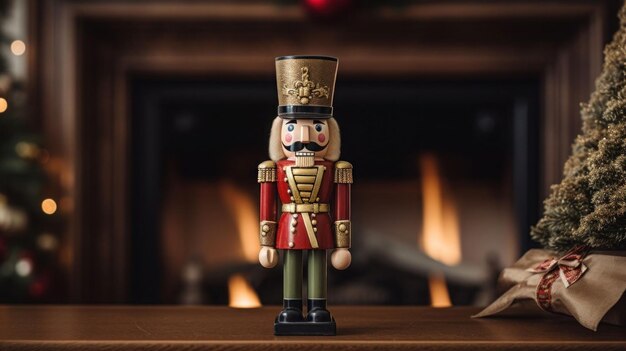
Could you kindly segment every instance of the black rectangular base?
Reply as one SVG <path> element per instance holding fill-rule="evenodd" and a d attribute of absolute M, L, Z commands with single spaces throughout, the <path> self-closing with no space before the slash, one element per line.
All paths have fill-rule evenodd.
<path fill-rule="evenodd" d="M 336 336 L 336 325 L 334 317 L 331 322 L 318 323 L 310 322 L 303 322 L 281 323 L 275 320 L 274 329 L 274 335 L 281 336 Z"/>

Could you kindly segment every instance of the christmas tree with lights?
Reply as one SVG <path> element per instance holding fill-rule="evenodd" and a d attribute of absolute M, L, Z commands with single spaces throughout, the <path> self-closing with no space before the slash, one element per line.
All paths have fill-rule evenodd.
<path fill-rule="evenodd" d="M 26 49 L 25 43 L 17 38 L 13 38 L 6 34 L 0 25 L 0 303 L 50 302 L 57 299 L 58 259 L 58 234 L 59 220 L 55 200 L 45 197 L 46 179 L 43 165 L 48 159 L 47 152 L 41 147 L 39 137 L 29 132 L 26 113 L 26 99 L 23 82 L 15 78 L 10 69 L 8 59 L 9 55 L 15 55 L 18 59 L 22 59 Z M 11 9 L 12 1 L 0 0 L 0 23 L 4 23 Z"/>

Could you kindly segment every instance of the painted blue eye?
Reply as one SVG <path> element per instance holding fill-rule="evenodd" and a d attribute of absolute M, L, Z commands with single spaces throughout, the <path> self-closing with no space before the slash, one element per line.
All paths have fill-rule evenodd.
<path fill-rule="evenodd" d="M 315 129 L 317 132 L 321 132 L 323 127 L 321 124 L 317 124 L 315 125 Z"/>
<path fill-rule="evenodd" d="M 290 132 L 292 132 L 295 128 L 293 124 L 289 124 L 291 125 L 288 125 L 287 130 Z"/>

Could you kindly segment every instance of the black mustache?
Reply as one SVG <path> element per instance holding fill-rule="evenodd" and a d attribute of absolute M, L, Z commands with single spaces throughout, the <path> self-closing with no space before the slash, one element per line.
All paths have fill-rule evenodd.
<path fill-rule="evenodd" d="M 292 152 L 297 152 L 302 150 L 306 148 L 307 150 L 315 152 L 320 151 L 326 148 L 327 145 L 323 146 L 320 145 L 314 142 L 303 143 L 298 141 L 295 142 L 288 146 L 283 143 L 283 147 L 288 150 Z"/>

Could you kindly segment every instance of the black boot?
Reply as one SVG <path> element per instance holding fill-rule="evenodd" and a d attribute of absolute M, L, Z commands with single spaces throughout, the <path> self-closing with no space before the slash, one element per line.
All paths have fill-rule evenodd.
<path fill-rule="evenodd" d="M 304 320 L 302 314 L 302 300 L 296 299 L 283 299 L 283 305 L 284 309 L 280 313 L 277 318 L 277 322 L 282 323 L 301 322 Z"/>
<path fill-rule="evenodd" d="M 326 309 L 326 299 L 322 300 L 309 300 L 309 313 L 306 320 L 303 319 L 301 313 L 302 301 L 298 300 L 284 300 L 284 309 L 277 318 L 274 324 L 274 335 L 289 335 L 294 336 L 298 335 L 315 336 L 321 336 L 336 335 L 336 323 L 330 314 Z"/>
<path fill-rule="evenodd" d="M 332 318 L 330 312 L 326 308 L 326 299 L 308 299 L 307 307 L 308 307 L 307 321 L 319 323 L 320 322 L 331 322 Z"/>

